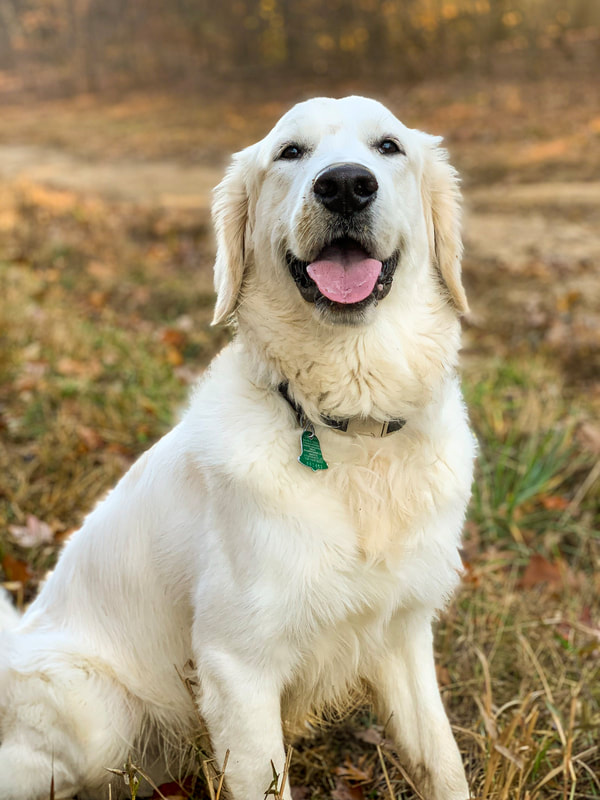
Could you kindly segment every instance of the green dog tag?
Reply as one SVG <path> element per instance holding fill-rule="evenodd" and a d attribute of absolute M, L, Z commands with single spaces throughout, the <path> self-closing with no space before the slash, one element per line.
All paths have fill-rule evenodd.
<path fill-rule="evenodd" d="M 301 441 L 301 453 L 298 459 L 299 462 L 315 471 L 327 469 L 328 465 L 323 458 L 320 443 L 318 437 L 308 429 L 302 432 Z"/>

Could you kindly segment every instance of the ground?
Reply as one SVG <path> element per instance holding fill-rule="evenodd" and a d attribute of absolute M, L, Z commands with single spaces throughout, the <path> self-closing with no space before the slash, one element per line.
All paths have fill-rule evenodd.
<path fill-rule="evenodd" d="M 443 136 L 462 175 L 465 199 L 465 280 L 472 309 L 464 320 L 463 382 L 480 448 L 478 474 L 466 529 L 464 586 L 437 628 L 438 678 L 466 763 L 474 795 L 481 798 L 600 798 L 598 731 L 600 724 L 599 478 L 600 430 L 600 94 L 586 76 L 564 75 L 535 80 L 450 79 L 390 90 L 383 99 L 409 124 Z M 64 540 L 98 498 L 142 451 L 173 424 L 191 383 L 230 334 L 211 327 L 213 242 L 209 221 L 210 191 L 219 178 L 230 152 L 262 136 L 291 100 L 211 99 L 134 95 L 116 103 L 96 98 L 5 106 L 0 137 L 0 456 L 0 575 L 19 603 L 27 601 Z M 291 768 L 296 797 L 344 800 L 412 795 L 379 722 L 366 709 L 296 748 Z M 188 796 L 171 786 L 162 794 Z"/>

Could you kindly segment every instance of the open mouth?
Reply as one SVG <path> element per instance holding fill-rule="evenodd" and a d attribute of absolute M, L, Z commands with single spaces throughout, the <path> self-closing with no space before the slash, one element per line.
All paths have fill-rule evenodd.
<path fill-rule="evenodd" d="M 380 261 L 372 257 L 360 243 L 349 237 L 342 237 L 334 240 L 322 249 L 313 262 L 300 261 L 289 250 L 285 256 L 289 270 L 303 298 L 308 302 L 325 304 L 330 308 L 341 308 L 349 310 L 364 308 L 368 303 L 381 300 L 389 293 L 399 258 L 399 251 L 394 252 L 387 260 Z"/>

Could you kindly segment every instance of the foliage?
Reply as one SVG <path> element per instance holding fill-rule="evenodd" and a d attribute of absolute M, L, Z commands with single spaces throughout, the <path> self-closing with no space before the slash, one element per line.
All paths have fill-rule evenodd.
<path fill-rule="evenodd" d="M 204 86 L 233 80 L 249 84 L 266 78 L 304 80 L 320 76 L 335 78 L 369 76 L 388 81 L 437 74 L 474 65 L 488 71 L 497 52 L 525 53 L 530 69 L 537 69 L 541 54 L 559 54 L 567 61 L 573 59 L 572 36 L 596 39 L 600 15 L 597 4 L 576 0 L 337 0 L 324 4 L 315 0 L 231 0 L 217 4 L 208 0 L 83 0 L 0 0 L 0 67 L 20 76 L 28 86 L 47 86 L 60 93 L 179 83 Z"/>

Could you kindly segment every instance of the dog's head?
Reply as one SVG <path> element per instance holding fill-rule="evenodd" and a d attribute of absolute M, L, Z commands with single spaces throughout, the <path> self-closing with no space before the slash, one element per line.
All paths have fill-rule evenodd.
<path fill-rule="evenodd" d="M 395 285 L 414 281 L 418 270 L 426 269 L 439 278 L 449 302 L 461 313 L 468 309 L 460 277 L 461 246 L 458 180 L 438 139 L 406 127 L 378 102 L 358 97 L 339 99 L 319 98 L 295 105 L 263 140 L 236 155 L 225 177 L 216 190 L 213 211 L 218 247 L 215 271 L 217 298 L 214 322 L 221 322 L 260 294 L 263 312 L 269 308 L 268 299 L 271 295 L 279 311 L 284 305 L 287 314 L 311 316 L 319 322 L 358 325 L 371 320 L 379 303 L 383 304 Z"/>

